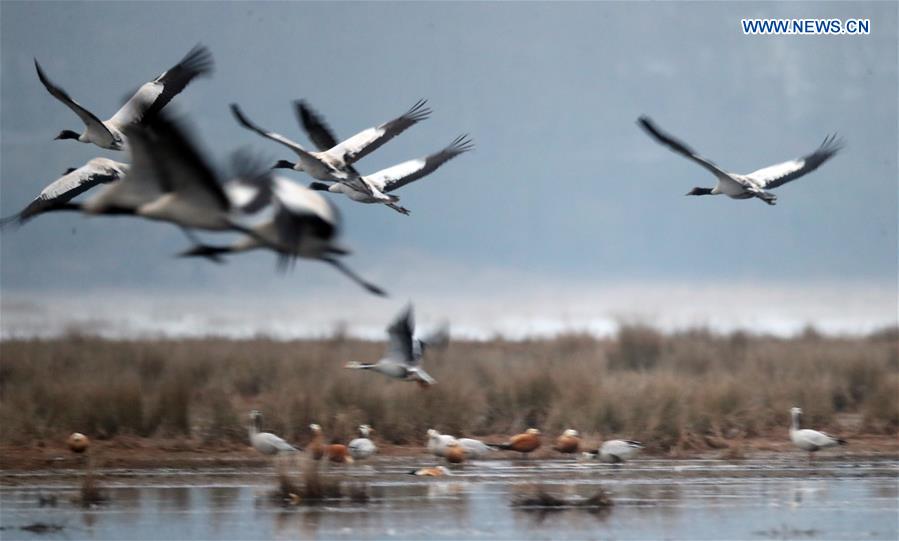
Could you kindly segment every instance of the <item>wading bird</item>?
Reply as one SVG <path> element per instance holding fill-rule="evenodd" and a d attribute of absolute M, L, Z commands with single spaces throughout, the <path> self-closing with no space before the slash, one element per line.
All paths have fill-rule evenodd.
<path fill-rule="evenodd" d="M 259 453 L 269 456 L 274 456 L 283 453 L 289 453 L 296 452 L 299 450 L 275 434 L 268 432 L 262 432 L 262 413 L 254 409 L 250 414 L 250 423 L 248 429 L 250 443 Z"/>
<path fill-rule="evenodd" d="M 535 428 L 528 428 L 525 432 L 512 436 L 506 443 L 491 445 L 500 450 L 509 450 L 519 452 L 524 456 L 540 447 L 541 443 L 541 432 Z"/>
<path fill-rule="evenodd" d="M 432 173 L 449 160 L 473 148 L 473 144 L 466 134 L 457 138 L 449 145 L 440 151 L 418 159 L 413 159 L 362 177 L 365 182 L 382 193 L 387 194 Z M 344 194 L 352 200 L 363 203 L 378 203 L 382 201 L 362 191 L 356 189 L 344 183 L 336 182 L 329 185 L 321 182 L 313 182 L 308 186 L 312 189 Z"/>
<path fill-rule="evenodd" d="M 792 443 L 801 449 L 808 452 L 808 457 L 810 464 L 814 453 L 821 449 L 847 444 L 847 441 L 835 437 L 823 432 L 810 429 L 801 429 L 800 426 L 802 411 L 799 407 L 792 407 L 790 411 L 791 415 L 791 424 L 789 433 Z"/>
<path fill-rule="evenodd" d="M 392 378 L 407 381 L 414 381 L 424 388 L 436 384 L 436 380 L 421 368 L 422 355 L 427 346 L 427 340 L 413 339 L 414 329 L 414 323 L 412 306 L 408 305 L 400 314 L 387 330 L 389 337 L 389 344 L 385 357 L 374 363 L 348 362 L 345 367 L 351 369 L 370 370 Z"/>
<path fill-rule="evenodd" d="M 350 454 L 354 459 L 359 460 L 365 459 L 370 457 L 377 453 L 377 447 L 370 438 L 371 429 L 368 425 L 364 424 L 358 427 L 360 437 L 354 439 L 349 442 L 348 447 Z"/>
<path fill-rule="evenodd" d="M 579 433 L 573 429 L 566 429 L 556 440 L 553 449 L 559 452 L 567 454 L 577 453 L 580 446 L 580 442 Z"/>
<path fill-rule="evenodd" d="M 320 460 L 326 457 L 330 462 L 337 463 L 352 463 L 353 459 L 346 445 L 336 443 L 324 444 L 324 436 L 320 425 L 312 423 L 309 427 L 313 434 L 313 438 L 307 448 L 314 460 Z"/>
<path fill-rule="evenodd" d="M 586 458 L 597 459 L 603 462 L 614 463 L 621 463 L 634 457 L 645 447 L 641 442 L 626 440 L 609 440 L 604 442 L 598 449 L 582 453 Z"/>
<path fill-rule="evenodd" d="M 638 124 L 652 137 L 661 144 L 697 163 L 711 172 L 718 179 L 715 188 L 696 187 L 685 195 L 695 196 L 724 194 L 735 199 L 759 198 L 770 205 L 776 204 L 776 196 L 768 191 L 812 172 L 842 149 L 844 144 L 833 135 L 826 137 L 818 149 L 804 157 L 763 168 L 748 174 L 738 174 L 727 172 L 709 160 L 701 156 L 685 144 L 658 129 L 652 120 L 644 115 L 638 119 Z"/>
<path fill-rule="evenodd" d="M 306 447 L 311 456 L 315 460 L 319 460 L 324 456 L 325 452 L 324 437 L 320 425 L 314 423 L 309 425 L 309 427 L 313 434 L 313 438 Z"/>
<path fill-rule="evenodd" d="M 81 134 L 69 129 L 61 132 L 55 139 L 74 139 L 84 143 L 92 143 L 102 148 L 113 150 L 121 150 L 125 148 L 127 136 L 124 132 L 125 128 L 151 118 L 188 85 L 195 77 L 211 73 L 213 65 L 212 56 L 208 49 L 198 44 L 177 64 L 153 80 L 141 86 L 137 91 L 110 119 L 103 121 L 73 99 L 60 87 L 52 83 L 47 77 L 37 60 L 34 61 L 38 77 L 49 93 L 75 112 L 85 125 L 85 129 Z"/>

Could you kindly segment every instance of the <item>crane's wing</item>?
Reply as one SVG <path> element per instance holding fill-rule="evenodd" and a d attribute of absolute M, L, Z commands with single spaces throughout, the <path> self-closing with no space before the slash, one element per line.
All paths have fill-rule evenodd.
<path fill-rule="evenodd" d="M 387 353 L 388 358 L 410 365 L 416 364 L 416 360 L 413 349 L 413 344 L 414 322 L 413 311 L 411 303 L 401 312 L 387 330 L 389 338 Z"/>
<path fill-rule="evenodd" d="M 244 127 L 266 138 L 276 142 L 289 148 L 300 157 L 312 160 L 321 161 L 307 151 L 299 144 L 275 132 L 271 132 L 264 129 L 249 120 L 236 103 L 230 105 L 233 114 L 239 123 Z"/>
<path fill-rule="evenodd" d="M 372 174 L 365 177 L 369 182 L 385 193 L 390 192 L 430 174 L 454 157 L 473 149 L 473 144 L 467 134 L 456 138 L 450 145 L 440 151 L 418 159 L 410 160 Z"/>
<path fill-rule="evenodd" d="M 772 189 L 799 178 L 813 171 L 840 151 L 844 146 L 843 142 L 834 135 L 827 136 L 822 144 L 812 153 L 800 158 L 763 168 L 748 174 L 747 176 L 760 183 L 764 189 Z"/>
<path fill-rule="evenodd" d="M 114 141 L 114 137 L 100 119 L 69 96 L 65 90 L 51 82 L 47 77 L 36 58 L 34 62 L 39 79 L 51 95 L 74 111 L 88 129 L 99 136 L 108 139 L 100 142 L 110 146 Z"/>
<path fill-rule="evenodd" d="M 157 113 L 188 85 L 195 77 L 211 73 L 213 68 L 213 60 L 210 51 L 203 45 L 197 43 L 180 62 L 151 81 L 144 84 L 137 91 L 108 121 L 114 127 L 121 129 L 128 125 L 140 122 L 151 117 Z"/>
<path fill-rule="evenodd" d="M 310 139 L 319 151 L 326 151 L 338 145 L 338 141 L 332 130 L 318 113 L 313 110 L 303 101 L 297 101 L 294 104 L 300 122 Z"/>
<path fill-rule="evenodd" d="M 330 148 L 327 153 L 344 158 L 345 163 L 350 164 L 358 161 L 418 122 L 427 118 L 432 111 L 426 107 L 426 100 L 419 100 L 414 106 L 401 116 L 375 127 L 369 128 Z M 311 139 L 314 133 L 323 142 L 330 142 L 336 140 L 330 130 L 324 123 L 303 101 L 297 103 L 300 119 Z M 326 133 L 331 136 L 329 141 L 321 135 Z"/>
<path fill-rule="evenodd" d="M 658 129 L 658 128 L 650 118 L 646 116 L 641 116 L 638 120 L 638 124 L 652 137 L 658 142 L 668 147 L 672 150 L 699 164 L 716 175 L 730 176 L 728 173 L 712 162 L 696 153 L 695 151 L 680 141 Z"/>
<path fill-rule="evenodd" d="M 265 208 L 272 202 L 274 178 L 270 168 L 261 161 L 257 155 L 246 149 L 241 149 L 231 153 L 231 180 L 225 183 L 223 187 L 227 195 L 232 207 L 245 214 L 254 214 Z"/>
<path fill-rule="evenodd" d="M 179 192 L 190 204 L 199 208 L 213 208 L 222 212 L 229 212 L 231 208 L 230 202 L 213 169 L 189 134 L 186 125 L 163 113 L 159 113 L 143 125 L 147 126 L 153 134 L 151 156 L 159 173 L 158 181 L 165 191 Z"/>
<path fill-rule="evenodd" d="M 44 188 L 37 197 L 20 212 L 12 216 L 0 220 L 0 226 L 13 223 L 21 225 L 38 215 L 60 207 L 74 198 L 97 185 L 109 183 L 116 181 L 128 171 L 128 165 L 103 158 L 95 158 L 78 168 L 68 170 L 65 174 Z"/>

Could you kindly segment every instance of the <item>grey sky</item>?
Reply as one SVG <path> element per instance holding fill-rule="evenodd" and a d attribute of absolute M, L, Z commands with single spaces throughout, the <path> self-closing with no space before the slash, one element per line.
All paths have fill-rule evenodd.
<path fill-rule="evenodd" d="M 49 215 L 3 236 L 0 266 L 6 328 L 16 307 L 49 302 L 47 292 L 62 292 L 85 311 L 110 295 L 144 295 L 161 302 L 197 293 L 214 312 L 216 299 L 242 296 L 296 301 L 307 314 L 325 310 L 338 320 L 327 299 L 347 299 L 348 320 L 355 309 L 379 325 L 400 302 L 413 297 L 427 314 L 465 319 L 465 302 L 565 319 L 582 296 L 598 298 L 583 320 L 613 316 L 632 307 L 626 298 L 607 306 L 599 298 L 620 286 L 644 291 L 645 312 L 679 310 L 668 293 L 673 288 L 738 288 L 750 307 L 760 304 L 754 291 L 784 291 L 764 305 L 764 314 L 809 307 L 795 318 L 816 321 L 821 293 L 840 292 L 830 309 L 859 321 L 895 320 L 897 260 L 897 7 L 895 3 L 222 3 L 2 2 L 0 113 L 0 207 L 5 216 L 24 206 L 49 180 L 99 154 L 126 160 L 126 156 L 70 141 L 51 141 L 61 129 L 81 129 L 78 119 L 39 85 L 31 60 L 37 56 L 51 78 L 104 119 L 128 92 L 174 63 L 197 41 L 210 46 L 218 66 L 212 79 L 197 80 L 176 100 L 196 124 L 204 144 L 219 161 L 246 144 L 274 160 L 290 154 L 236 125 L 226 106 L 236 100 L 257 123 L 304 142 L 289 104 L 305 97 L 342 137 L 403 112 L 420 97 L 428 98 L 434 115 L 359 164 L 364 173 L 437 150 L 461 133 L 470 132 L 478 148 L 399 193 L 412 215 L 405 218 L 385 208 L 336 199 L 347 223 L 344 241 L 355 250 L 348 263 L 392 293 L 391 301 L 375 300 L 320 263 L 300 262 L 290 275 L 275 274 L 273 257 L 263 253 L 241 256 L 225 266 L 171 258 L 187 244 L 176 228 L 138 221 Z M 835 130 L 847 140 L 847 150 L 809 176 L 779 189 L 777 207 L 719 197 L 683 197 L 690 188 L 715 183 L 709 173 L 651 141 L 633 122 L 644 113 L 723 167 L 742 173 L 807 153 Z M 741 17 L 870 17 L 870 36 L 743 36 Z M 719 295 L 695 321 L 715 321 L 719 308 L 740 312 L 731 298 Z"/>

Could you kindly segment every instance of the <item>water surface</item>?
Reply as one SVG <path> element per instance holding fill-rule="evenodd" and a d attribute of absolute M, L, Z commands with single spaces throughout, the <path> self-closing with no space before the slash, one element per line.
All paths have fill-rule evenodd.
<path fill-rule="evenodd" d="M 734 463 L 712 460 L 637 460 L 620 467 L 571 461 L 494 460 L 470 463 L 447 478 L 419 478 L 407 474 L 411 468 L 435 463 L 427 459 L 381 458 L 368 464 L 339 469 L 346 482 L 365 484 L 370 502 L 331 501 L 313 506 L 280 506 L 268 497 L 276 481 L 272 469 L 253 471 L 234 469 L 199 470 L 105 471 L 103 481 L 110 503 L 84 510 L 70 501 L 76 490 L 71 472 L 5 474 L 0 492 L 0 538 L 5 539 L 363 539 L 748 539 L 895 540 L 899 537 L 896 463 L 879 460 L 829 461 L 811 465 L 792 459 L 748 460 Z M 573 502 L 594 495 L 600 486 L 609 493 L 616 505 L 600 512 L 576 508 L 557 510 L 516 507 L 513 502 L 540 489 Z M 36 534 L 19 528 L 39 523 L 62 529 Z M 40 506 L 40 496 L 57 495 L 56 506 Z"/>

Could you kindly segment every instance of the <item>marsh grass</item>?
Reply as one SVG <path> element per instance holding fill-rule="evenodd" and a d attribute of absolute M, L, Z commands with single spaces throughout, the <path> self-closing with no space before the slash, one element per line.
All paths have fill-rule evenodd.
<path fill-rule="evenodd" d="M 377 427 L 379 437 L 391 444 L 420 444 L 427 428 L 468 435 L 509 434 L 534 425 L 550 435 L 572 426 L 594 438 L 623 437 L 644 441 L 652 453 L 731 447 L 731 441 L 770 435 L 783 436 L 791 405 L 803 406 L 808 424 L 850 437 L 856 434 L 896 434 L 899 427 L 899 347 L 894 329 L 854 338 L 828 337 L 809 331 L 792 340 L 738 333 L 722 335 L 699 329 L 667 335 L 645 326 L 625 326 L 615 339 L 600 339 L 574 334 L 546 340 L 470 342 L 453 342 L 446 350 L 430 352 L 424 364 L 440 383 L 428 390 L 368 373 L 343 369 L 345 361 L 378 359 L 385 345 L 348 338 L 282 342 L 261 338 L 246 340 L 221 339 L 113 341 L 81 336 L 50 340 L 10 340 L 2 342 L 0 370 L 0 443 L 26 445 L 45 439 L 60 439 L 75 429 L 101 439 L 123 435 L 145 437 L 189 437 L 199 445 L 244 441 L 247 410 L 263 410 L 267 429 L 300 444 L 308 440 L 310 422 L 324 425 L 331 440 L 347 443 L 362 422 Z M 860 421 L 848 431 L 840 420 L 850 415 Z"/>

